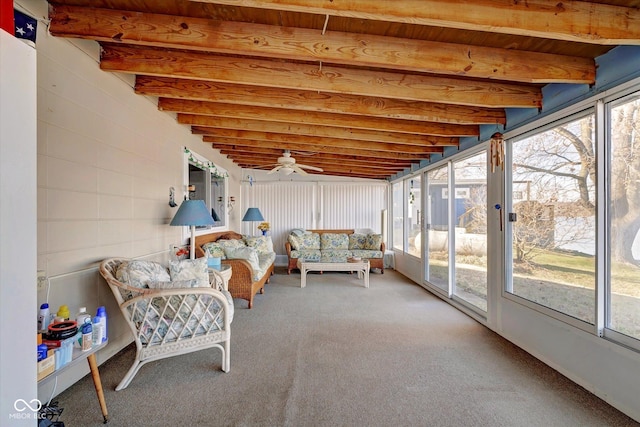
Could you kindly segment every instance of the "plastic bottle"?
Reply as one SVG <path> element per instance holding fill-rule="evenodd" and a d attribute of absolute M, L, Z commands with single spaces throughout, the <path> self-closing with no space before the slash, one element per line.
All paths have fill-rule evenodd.
<path fill-rule="evenodd" d="M 87 351 L 91 349 L 93 344 L 93 332 L 92 323 L 89 317 L 89 322 L 82 324 L 81 333 L 82 331 L 82 346 L 81 344 L 82 351 Z"/>
<path fill-rule="evenodd" d="M 107 340 L 107 319 L 106 310 L 104 306 L 100 306 L 97 310 L 96 316 L 100 318 L 100 322 L 102 327 L 101 333 L 102 335 L 101 342 L 106 342 Z"/>
<path fill-rule="evenodd" d="M 38 362 L 43 360 L 47 358 L 48 350 L 48 348 L 46 344 L 39 344 L 37 347 L 38 356 L 37 359 Z"/>
<path fill-rule="evenodd" d="M 96 315 L 93 319 L 92 330 L 92 344 L 95 345 L 100 345 L 102 342 L 102 329 L 101 318 L 97 316 Z"/>
<path fill-rule="evenodd" d="M 64 321 L 69 320 L 70 316 L 70 312 L 67 305 L 61 305 L 57 312 L 56 317 L 61 318 L 63 318 Z"/>
<path fill-rule="evenodd" d="M 80 307 L 79 311 L 76 316 L 77 327 L 80 328 L 87 322 L 91 323 L 92 317 L 91 319 L 91 315 L 87 313 L 86 308 L 87 307 Z"/>
<path fill-rule="evenodd" d="M 38 318 L 38 330 L 42 331 L 46 331 L 50 322 L 50 316 L 49 307 L 48 303 L 44 303 L 40 306 L 40 310 Z"/>

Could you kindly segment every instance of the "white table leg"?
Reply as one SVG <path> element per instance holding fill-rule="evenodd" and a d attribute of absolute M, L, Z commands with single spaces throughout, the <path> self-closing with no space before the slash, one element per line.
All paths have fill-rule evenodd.
<path fill-rule="evenodd" d="M 306 285 L 306 277 L 307 271 L 306 267 L 304 263 L 302 263 L 301 266 L 300 270 L 301 272 L 301 288 L 304 288 Z"/>
<path fill-rule="evenodd" d="M 364 276 L 365 288 L 369 288 L 369 279 L 370 269 L 368 264 L 367 264 L 364 269 L 363 274 L 364 272 Z"/>

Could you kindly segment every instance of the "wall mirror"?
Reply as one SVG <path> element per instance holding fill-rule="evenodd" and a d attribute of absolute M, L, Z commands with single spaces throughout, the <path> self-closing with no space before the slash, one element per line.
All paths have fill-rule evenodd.
<path fill-rule="evenodd" d="M 187 191 L 187 197 L 191 200 L 203 200 L 210 211 L 215 225 L 208 227 L 197 227 L 197 231 L 207 231 L 219 229 L 222 230 L 227 228 L 228 224 L 228 215 L 233 206 L 232 198 L 228 196 L 228 175 L 226 170 L 217 166 L 213 163 L 201 156 L 185 148 L 185 184 Z"/>

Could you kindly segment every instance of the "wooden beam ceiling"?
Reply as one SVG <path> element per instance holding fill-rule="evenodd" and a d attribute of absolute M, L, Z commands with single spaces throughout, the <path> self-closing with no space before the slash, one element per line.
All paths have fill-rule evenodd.
<path fill-rule="evenodd" d="M 247 23 L 216 21 L 205 19 L 94 8 L 89 10 L 81 7 L 56 7 L 49 28 L 51 33 L 58 36 L 78 36 L 106 42 L 116 41 L 135 45 L 254 56 L 266 58 L 295 59 L 299 61 L 322 61 L 327 63 L 362 66 L 398 70 L 530 83 L 544 82 L 583 83 L 592 84 L 595 80 L 595 64 L 593 59 L 506 49 L 351 33 L 333 32 L 321 34 L 316 30 Z"/>
<path fill-rule="evenodd" d="M 261 107 L 199 101 L 164 98 L 160 98 L 157 105 L 160 110 L 206 116 L 288 123 L 331 126 L 341 128 L 349 128 L 424 135 L 441 136 L 479 136 L 479 125 L 457 125 L 432 122 L 393 119 L 318 112 L 298 111 L 300 110 L 273 108 L 265 109 Z"/>
<path fill-rule="evenodd" d="M 455 0 L 416 0 L 402 1 L 352 0 L 345 1 L 331 0 L 191 0 L 196 2 L 221 4 L 355 18 L 360 19 L 386 21 L 479 31 L 498 32 L 508 34 L 601 44 L 640 44 L 640 11 L 636 8 L 581 1 L 532 0 L 520 1 L 475 0 L 471 2 Z"/>
<path fill-rule="evenodd" d="M 594 84 L 596 75 L 595 58 L 609 49 L 597 45 L 640 44 L 639 9 L 608 2 L 530 0 L 526 2 L 483 0 L 464 2 L 457 0 L 175 0 L 164 2 L 140 0 L 57 0 L 51 3 L 49 32 L 55 36 L 95 40 L 101 44 L 100 68 L 105 71 L 134 74 L 136 94 L 158 98 L 158 109 L 173 113 L 179 123 L 191 126 L 192 132 L 243 168 L 265 167 L 265 163 L 274 163 L 284 149 L 296 152 L 300 163 L 317 162 L 327 174 L 385 179 L 451 146 L 457 146 L 461 137 L 479 138 L 481 125 L 507 125 L 505 109 L 543 109 L 542 87 L 548 83 Z"/>
<path fill-rule="evenodd" d="M 288 89 L 279 88 L 276 92 L 271 88 L 229 83 L 138 75 L 136 79 L 135 90 L 138 94 L 151 96 L 257 106 L 357 115 L 392 118 L 431 122 L 462 124 L 506 124 L 506 115 L 504 109 L 467 106 L 368 96 Z"/>

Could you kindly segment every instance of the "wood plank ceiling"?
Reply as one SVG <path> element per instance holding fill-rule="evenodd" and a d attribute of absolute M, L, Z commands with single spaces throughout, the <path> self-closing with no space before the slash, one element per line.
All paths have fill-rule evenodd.
<path fill-rule="evenodd" d="M 54 36 L 97 40 L 102 48 L 100 68 L 105 71 L 136 74 L 135 93 L 158 98 L 158 109 L 176 113 L 177 122 L 191 126 L 192 132 L 243 168 L 270 169 L 284 150 L 290 150 L 299 163 L 320 167 L 329 175 L 386 179 L 446 147 L 458 145 L 460 137 L 479 136 L 480 125 L 506 125 L 505 108 L 542 108 L 542 86 L 548 83 L 594 84 L 596 73 L 595 58 L 619 44 L 640 44 L 640 1 L 587 1 L 333 0 L 51 0 L 49 30 Z"/>

